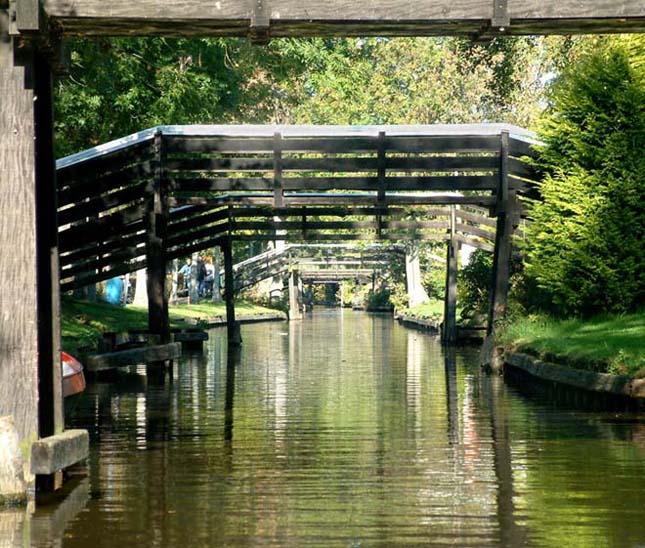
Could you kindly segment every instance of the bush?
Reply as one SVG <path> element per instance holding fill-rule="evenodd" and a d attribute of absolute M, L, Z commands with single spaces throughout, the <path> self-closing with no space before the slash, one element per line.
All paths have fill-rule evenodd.
<path fill-rule="evenodd" d="M 543 201 L 534 205 L 531 211 L 532 222 L 527 231 L 527 274 L 534 279 L 545 295 L 550 311 L 559 315 L 590 315 L 606 312 L 623 312 L 637 309 L 644 297 L 645 255 L 642 250 L 645 219 L 645 49 L 645 37 L 628 38 L 608 38 L 598 42 L 596 48 L 562 73 L 552 88 L 550 109 L 542 124 L 539 137 L 547 145 L 540 150 L 540 166 L 546 175 L 541 187 Z"/>

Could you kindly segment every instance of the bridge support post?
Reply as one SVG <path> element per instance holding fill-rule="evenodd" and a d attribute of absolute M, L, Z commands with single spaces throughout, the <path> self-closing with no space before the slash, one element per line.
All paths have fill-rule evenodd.
<path fill-rule="evenodd" d="M 446 276 L 444 311 L 444 318 L 442 332 L 442 342 L 445 344 L 454 344 L 457 340 L 456 310 L 457 302 L 458 247 L 458 243 L 455 238 L 456 216 L 455 206 L 450 206 L 450 238 L 447 243 Z"/>
<path fill-rule="evenodd" d="M 490 303 L 487 330 L 488 336 L 493 333 L 495 325 L 505 314 L 509 289 L 510 263 L 512 248 L 512 243 L 511 239 L 514 226 L 517 207 L 517 199 L 515 191 L 509 191 L 508 178 L 508 167 L 509 133 L 505 131 L 501 134 L 500 157 L 500 173 L 497 194 L 497 203 L 496 207 L 497 221 Z"/>
<path fill-rule="evenodd" d="M 170 340 L 170 332 L 168 306 L 168 296 L 166 292 L 166 234 L 168 211 L 166 182 L 163 173 L 163 135 L 159 132 L 154 137 L 155 161 L 153 180 L 148 189 L 148 200 L 146 218 L 147 291 L 148 311 L 148 323 L 150 333 L 159 337 L 160 344 L 168 344 Z M 148 365 L 148 373 L 158 373 L 173 362 L 153 362 Z"/>
<path fill-rule="evenodd" d="M 418 306 L 429 301 L 429 298 L 422 284 L 421 277 L 421 273 L 418 248 L 415 244 L 406 248 L 405 260 L 406 270 L 406 276 L 408 299 L 408 305 L 410 308 Z"/>
<path fill-rule="evenodd" d="M 220 245 L 224 256 L 225 284 L 226 317 L 227 321 L 227 335 L 229 348 L 241 346 L 241 336 L 240 325 L 235 319 L 234 292 L 234 279 L 232 249 L 232 243 L 230 238 Z"/>
<path fill-rule="evenodd" d="M 302 311 L 300 305 L 300 300 L 299 296 L 301 285 L 301 281 L 297 271 L 292 270 L 289 275 L 289 321 L 302 319 Z"/>
<path fill-rule="evenodd" d="M 32 2 L 17 3 L 18 17 L 12 22 L 7 3 L 0 3 L 0 255 L 0 273 L 5 289 L 0 295 L 0 416 L 13 416 L 21 448 L 28 448 L 40 437 L 47 437 L 64 430 L 63 418 L 60 355 L 60 307 L 59 294 L 55 170 L 53 147 L 52 82 L 51 67 L 42 52 L 23 38 L 30 32 L 37 33 L 39 29 L 38 9 L 31 10 Z M 54 476 L 38 475 L 36 481 L 39 492 L 55 488 Z M 34 480 L 30 466 L 30 451 L 26 451 L 23 470 L 26 482 L 31 484 Z M 0 463 L 1 468 L 10 463 Z"/>

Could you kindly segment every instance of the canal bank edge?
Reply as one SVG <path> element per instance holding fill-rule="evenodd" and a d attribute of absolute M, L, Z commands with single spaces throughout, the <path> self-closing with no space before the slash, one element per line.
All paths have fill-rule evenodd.
<path fill-rule="evenodd" d="M 628 397 L 640 400 L 645 400 L 645 379 L 619 375 L 591 372 L 543 361 L 528 354 L 503 350 L 503 368 L 511 367 L 518 369 L 538 378 L 594 392 L 607 393 Z"/>

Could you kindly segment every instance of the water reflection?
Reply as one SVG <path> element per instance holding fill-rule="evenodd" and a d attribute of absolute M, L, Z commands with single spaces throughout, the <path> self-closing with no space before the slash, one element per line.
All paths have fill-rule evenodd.
<path fill-rule="evenodd" d="M 72 547 L 134 545 L 242 546 L 264 544 L 283 546 L 420 545 L 496 546 L 633 545 L 644 540 L 645 499 L 640 485 L 645 469 L 643 424 L 629 416 L 561 410 L 537 397 L 524 396 L 495 377 L 479 376 L 475 350 L 444 351 L 433 337 L 399 328 L 390 318 L 347 311 L 318 311 L 299 322 L 244 326 L 244 347 L 228 353 L 222 330 L 213 330 L 204 355 L 190 355 L 177 364 L 171 378 L 162 386 L 135 375 L 120 378 L 118 383 L 91 385 L 72 426 L 90 428 L 92 442 L 90 499 L 83 511 L 70 521 L 64 534 L 51 532 L 51 543 Z"/>

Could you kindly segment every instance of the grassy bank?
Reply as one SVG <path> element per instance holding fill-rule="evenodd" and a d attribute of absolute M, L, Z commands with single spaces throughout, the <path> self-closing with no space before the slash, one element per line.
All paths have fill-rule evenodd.
<path fill-rule="evenodd" d="M 121 307 L 103 303 L 97 303 L 65 298 L 61 302 L 62 308 L 61 324 L 63 348 L 72 353 L 77 352 L 79 348 L 95 348 L 104 332 L 122 332 L 130 330 L 146 330 L 148 323 L 147 309 L 133 306 Z M 181 305 L 171 306 L 169 310 L 171 327 L 186 327 L 186 320 L 205 320 L 218 317 L 226 318 L 225 304 L 202 303 L 195 305 Z M 236 302 L 236 315 L 237 319 L 281 312 L 256 305 L 245 301 Z"/>
<path fill-rule="evenodd" d="M 426 320 L 436 320 L 443 321 L 444 305 L 443 301 L 436 300 L 419 306 L 405 309 L 400 312 L 400 315 L 403 316 Z"/>
<path fill-rule="evenodd" d="M 556 320 L 545 317 L 532 317 L 521 319 L 506 327 L 498 336 L 500 343 L 504 346 L 513 350 L 528 353 L 547 361 L 566 364 L 576 368 L 606 373 L 645 376 L 645 311 L 633 314 L 616 316 L 605 316 L 585 321 L 576 319 L 564 320 Z"/>

